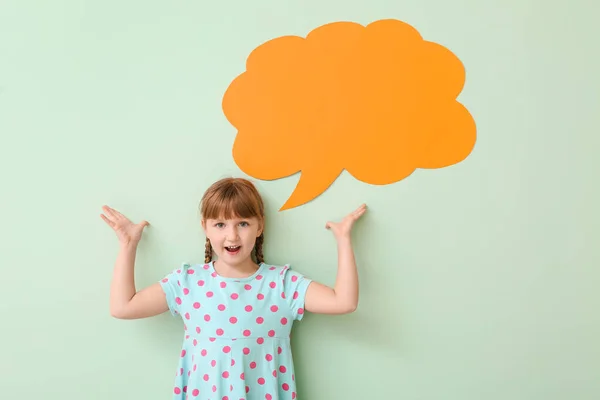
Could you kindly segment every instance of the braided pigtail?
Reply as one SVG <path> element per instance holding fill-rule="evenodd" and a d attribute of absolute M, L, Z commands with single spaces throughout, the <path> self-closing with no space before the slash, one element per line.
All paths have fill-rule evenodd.
<path fill-rule="evenodd" d="M 263 250 L 264 236 L 261 232 L 261 236 L 257 237 L 255 244 L 255 250 L 256 262 L 259 264 L 264 262 Z"/>
<path fill-rule="evenodd" d="M 207 237 L 205 247 L 205 263 L 207 263 L 211 262 L 212 258 L 212 247 L 209 239 Z"/>

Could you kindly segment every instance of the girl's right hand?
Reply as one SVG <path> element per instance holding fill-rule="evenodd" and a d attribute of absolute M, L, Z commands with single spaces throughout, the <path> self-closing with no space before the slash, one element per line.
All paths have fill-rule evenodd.
<path fill-rule="evenodd" d="M 102 207 L 106 215 L 101 214 L 101 218 L 115 231 L 121 245 L 137 245 L 141 238 L 144 228 L 150 224 L 145 220 L 137 224 L 135 224 L 119 212 L 118 211 L 107 206 Z"/>

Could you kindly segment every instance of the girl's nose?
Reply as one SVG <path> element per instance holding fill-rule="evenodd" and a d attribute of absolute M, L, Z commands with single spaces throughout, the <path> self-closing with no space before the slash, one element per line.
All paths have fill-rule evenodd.
<path fill-rule="evenodd" d="M 227 232 L 227 239 L 230 240 L 236 240 L 238 237 L 238 233 L 237 229 L 233 228 Z"/>

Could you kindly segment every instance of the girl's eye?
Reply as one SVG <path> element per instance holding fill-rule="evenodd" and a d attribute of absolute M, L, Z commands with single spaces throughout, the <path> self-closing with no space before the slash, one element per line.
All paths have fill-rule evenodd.
<path fill-rule="evenodd" d="M 248 226 L 248 223 L 244 221 L 245 222 L 241 222 L 240 225 L 244 226 Z"/>
<path fill-rule="evenodd" d="M 222 223 L 217 223 L 216 226 L 219 227 L 219 228 L 224 226 L 224 224 Z"/>

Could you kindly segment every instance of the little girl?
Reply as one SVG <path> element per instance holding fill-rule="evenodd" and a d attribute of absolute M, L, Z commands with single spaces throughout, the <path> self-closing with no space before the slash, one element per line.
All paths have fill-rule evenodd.
<path fill-rule="evenodd" d="M 105 205 L 101 217 L 116 232 L 120 245 L 111 284 L 110 311 L 115 318 L 130 319 L 149 317 L 168 311 L 183 319 L 185 333 L 173 391 L 173 400 L 236 400 L 240 399 L 255 400 L 296 399 L 296 384 L 290 342 L 290 333 L 293 321 L 302 319 L 305 311 L 328 314 L 341 314 L 353 312 L 358 304 L 358 279 L 351 241 L 351 229 L 355 221 L 367 210 L 364 204 L 339 222 L 328 222 L 325 227 L 332 231 L 337 242 L 338 260 L 337 280 L 332 288 L 307 278 L 287 265 L 279 266 L 265 263 L 262 251 L 265 221 L 263 202 L 253 183 L 241 178 L 227 178 L 216 182 L 203 195 L 201 203 L 201 223 L 206 236 L 205 261 L 201 264 L 184 264 L 153 285 L 136 292 L 134 280 L 134 265 L 137 246 L 147 222 L 133 223 L 119 212 Z"/>

